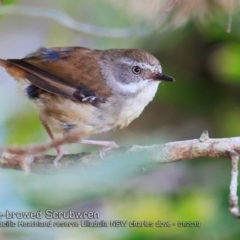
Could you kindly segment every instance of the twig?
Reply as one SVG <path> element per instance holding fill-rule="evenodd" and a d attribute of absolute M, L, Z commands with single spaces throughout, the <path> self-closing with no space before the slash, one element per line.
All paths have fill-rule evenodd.
<path fill-rule="evenodd" d="M 145 164 L 153 162 L 162 163 L 168 163 L 190 159 L 202 157 L 215 157 L 230 158 L 229 153 L 234 151 L 240 154 L 240 137 L 228 138 L 213 139 L 208 137 L 207 131 L 204 132 L 199 139 L 187 140 L 185 141 L 171 142 L 164 144 L 155 145 L 149 146 L 138 146 L 126 147 L 118 149 L 113 149 L 107 152 L 106 155 L 117 154 L 127 154 L 136 155 L 139 160 Z M 65 168 L 65 161 L 73 165 L 75 164 L 79 165 L 94 164 L 98 162 L 99 153 L 94 152 L 84 153 L 82 153 L 75 155 L 66 155 L 61 159 L 59 164 L 59 168 Z M 18 154 L 11 154 L 10 159 L 9 157 L 5 158 L 6 151 L 3 151 L 2 156 L 0 160 L 0 167 L 12 168 L 17 169 L 21 169 L 17 159 Z M 55 156 L 41 156 L 39 157 L 35 157 L 31 164 L 31 170 L 34 165 L 44 164 L 49 166 L 53 164 L 51 161 Z M 20 152 L 21 155 L 25 152 Z M 7 149 L 11 149 L 9 146 Z M 11 163 L 12 160 L 15 163 Z"/>
<path fill-rule="evenodd" d="M 45 144 L 41 144 L 31 145 L 23 147 L 15 146 L 10 146 L 3 149 L 3 151 L 10 153 L 10 154 L 25 155 L 29 154 L 34 155 L 41 153 L 50 149 L 58 147 L 58 146 L 70 143 L 72 143 L 80 141 L 80 136 L 84 136 L 84 131 L 80 130 L 82 131 L 69 132 L 71 133 L 65 135 L 61 138 L 55 140 L 51 142 Z"/>
<path fill-rule="evenodd" d="M 231 175 L 230 190 L 229 201 L 230 207 L 229 209 L 233 216 L 237 218 L 240 218 L 238 202 L 237 190 L 238 182 L 238 167 L 239 155 L 237 152 L 233 151 L 229 153 L 231 154 L 230 155 L 232 160 L 232 168 Z"/>
<path fill-rule="evenodd" d="M 82 167 L 90 165 L 95 165 L 108 160 L 110 155 L 114 156 L 117 159 L 121 158 L 122 159 L 137 159 L 137 163 L 146 164 L 155 162 L 162 163 L 169 163 L 178 161 L 203 157 L 217 157 L 232 158 L 232 166 L 229 201 L 230 205 L 229 209 L 233 216 L 240 219 L 240 216 L 238 204 L 237 187 L 238 183 L 238 165 L 240 149 L 240 137 L 213 139 L 209 138 L 208 132 L 204 131 L 199 139 L 188 140 L 184 141 L 172 142 L 164 144 L 148 146 L 135 146 L 110 150 L 106 154 L 105 158 L 100 161 L 99 154 L 95 152 L 89 153 L 82 153 L 63 156 L 57 168 L 54 167 L 53 161 L 56 156 L 47 156 L 47 155 L 31 157 L 29 161 L 29 156 L 25 156 L 25 160 L 23 154 L 27 151 L 19 152 L 15 151 L 16 154 L 10 154 L 7 152 L 2 152 L 0 158 L 0 168 L 5 168 L 22 170 L 36 172 L 48 172 L 59 171 L 59 169 L 64 169 L 69 166 L 75 166 L 77 165 Z M 52 146 L 58 145 L 76 140 L 75 138 L 78 134 L 74 134 L 54 142 Z M 36 145 L 34 149 L 27 152 L 31 153 L 39 149 Z M 45 149 L 41 145 L 41 150 Z M 9 146 L 8 150 L 12 150 Z"/>
<path fill-rule="evenodd" d="M 240 218 L 238 203 L 237 190 L 238 165 L 240 149 L 240 137 L 214 139 L 210 139 L 207 131 L 204 131 L 198 139 L 189 140 L 149 146 L 135 146 L 111 150 L 106 153 L 108 155 L 114 154 L 115 157 L 120 154 L 122 159 L 137 159 L 138 163 L 145 164 L 156 162 L 161 163 L 166 163 L 202 157 L 223 157 L 232 159 L 232 166 L 229 201 L 230 205 L 229 210 L 235 218 Z M 82 153 L 63 156 L 57 168 L 54 167 L 53 162 L 56 156 L 49 156 L 45 155 L 32 157 L 29 162 L 29 155 L 24 157 L 28 159 L 23 159 L 23 155 L 26 151 L 21 152 L 15 151 L 16 154 L 10 154 L 7 152 L 2 152 L 0 158 L 0 168 L 5 168 L 22 170 L 36 172 L 45 172 L 59 171 L 59 169 L 64 169 L 69 166 L 77 165 L 81 166 L 94 165 L 99 164 L 99 154 L 95 152 L 91 153 Z M 51 145 L 54 146 L 73 141 L 78 134 L 74 134 L 56 141 Z M 32 153 L 35 151 L 40 149 L 36 146 L 31 150 L 27 152 Z M 105 161 L 110 159 L 106 157 L 100 161 Z M 40 150 L 44 149 L 41 144 Z M 9 147 L 8 150 L 13 149 Z M 49 148 L 50 144 L 47 145 Z"/>
<path fill-rule="evenodd" d="M 181 2 L 181 0 L 170 0 L 172 1 L 168 2 L 164 9 L 164 13 L 165 11 L 166 13 L 171 11 L 175 6 Z"/>
<path fill-rule="evenodd" d="M 74 31 L 101 37 L 120 38 L 126 38 L 132 36 L 142 36 L 150 34 L 150 32 L 148 29 L 141 27 L 118 28 L 111 28 L 101 27 L 89 24 L 76 21 L 65 13 L 58 10 L 42 8 L 38 7 L 22 6 L 1 6 L 0 11 L 0 15 L 7 14 L 15 14 L 27 16 L 48 18 L 56 21 L 60 24 Z"/>
<path fill-rule="evenodd" d="M 226 29 L 227 33 L 229 33 L 231 32 L 232 20 L 233 12 L 234 4 L 234 0 L 231 0 L 230 4 L 229 2 L 229 17 L 228 21 L 227 30 Z"/>

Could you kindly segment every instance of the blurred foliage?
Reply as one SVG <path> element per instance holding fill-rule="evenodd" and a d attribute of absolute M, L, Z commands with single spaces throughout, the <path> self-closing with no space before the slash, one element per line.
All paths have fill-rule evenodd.
<path fill-rule="evenodd" d="M 153 25 L 152 34 L 141 38 L 114 39 L 89 36 L 73 32 L 52 21 L 41 23 L 49 28 L 44 34 L 35 27 L 41 21 L 34 18 L 15 18 L 15 31 L 9 33 L 8 21 L 16 16 L 1 17 L 1 24 L 5 23 L 7 27 L 0 26 L 2 38 L 8 36 L 9 52 L 16 48 L 23 48 L 22 54 L 32 51 L 31 46 L 20 46 L 15 40 L 15 34 L 19 38 L 25 34 L 25 27 L 33 27 L 32 34 L 44 36 L 41 45 L 51 46 L 78 45 L 95 48 L 141 48 L 154 54 L 160 61 L 163 67 L 163 72 L 174 77 L 177 81 L 172 84 L 162 83 L 154 100 L 139 118 L 126 129 L 95 137 L 101 139 L 111 139 L 122 145 L 135 144 L 149 144 L 195 138 L 198 138 L 203 130 L 208 129 L 211 137 L 231 137 L 240 135 L 240 126 L 238 122 L 240 115 L 240 58 L 239 31 L 240 15 L 237 11 L 239 7 L 234 8 L 232 30 L 228 35 L 226 28 L 229 16 L 223 6 L 228 7 L 227 1 L 222 1 L 221 7 L 212 5 L 218 1 L 211 1 L 211 6 L 205 1 L 197 1 L 198 7 L 186 0 L 176 6 L 167 14 L 160 8 L 151 16 L 156 1 L 123 1 L 119 3 L 109 0 L 93 1 L 26 1 L 4 1 L 4 5 L 9 3 L 41 6 L 62 10 L 78 21 L 86 22 L 96 25 L 117 28 L 139 24 L 149 29 L 156 13 L 166 18 Z M 202 227 L 188 228 L 173 227 L 151 228 L 113 228 L 1 228 L 1 239 L 41 239 L 45 237 L 55 239 L 136 239 L 140 240 L 171 239 L 239 239 L 240 231 L 238 221 L 231 216 L 228 210 L 228 192 L 230 176 L 230 164 L 229 160 L 211 159 L 202 159 L 160 166 L 156 164 L 144 166 L 135 159 L 126 158 L 115 161 L 107 165 L 101 163 L 95 167 L 90 166 L 82 169 L 66 169 L 66 171 L 51 175 L 25 174 L 21 172 L 3 169 L 0 175 L 0 211 L 10 210 L 21 211 L 36 211 L 50 209 L 56 210 L 93 211 L 100 212 L 101 220 L 156 221 L 200 221 Z M 5 139 L 5 144 L 24 144 L 35 142 L 49 141 L 38 119 L 37 113 L 32 106 L 24 102 L 19 109 L 13 109 L 12 114 L 1 112 L 1 139 Z M 19 98 L 16 94 L 8 101 L 17 102 Z M 80 147 L 76 145 L 73 151 L 80 151 Z M 160 4 L 163 8 L 167 1 Z M 135 5 L 134 14 L 130 14 Z M 141 19 L 141 12 L 146 9 Z M 84 150 L 89 149 L 81 145 Z M 7 102 L 11 106 L 15 106 Z"/>
<path fill-rule="evenodd" d="M 9 5 L 13 4 L 17 2 L 17 0 L 2 0 L 0 1 L 2 5 Z"/>

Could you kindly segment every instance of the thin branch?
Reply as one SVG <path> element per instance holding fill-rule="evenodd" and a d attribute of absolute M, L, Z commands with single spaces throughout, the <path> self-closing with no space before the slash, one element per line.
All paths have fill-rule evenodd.
<path fill-rule="evenodd" d="M 181 0 L 172 0 L 168 2 L 164 9 L 164 13 L 165 11 L 166 13 L 171 11 L 175 6 L 181 2 Z"/>
<path fill-rule="evenodd" d="M 73 31 L 87 34 L 101 37 L 120 38 L 126 38 L 132 36 L 142 36 L 150 34 L 150 32 L 148 29 L 141 27 L 117 28 L 113 28 L 101 27 L 93 25 L 86 23 L 76 21 L 65 13 L 61 11 L 52 9 L 36 7 L 24 6 L 1 6 L 0 11 L 0 15 L 7 14 L 15 14 L 27 16 L 38 17 L 48 18 L 56 21 L 60 24 L 68 28 L 73 30 Z"/>
<path fill-rule="evenodd" d="M 22 154 L 12 154 L 3 151 L 0 157 L 0 168 L 16 169 L 40 173 L 45 172 L 43 173 L 58 171 L 61 169 L 65 169 L 70 166 L 78 166 L 85 167 L 91 165 L 96 165 L 113 159 L 108 156 L 112 156 L 116 159 L 127 159 L 131 160 L 136 159 L 136 164 L 141 163 L 141 164 L 156 163 L 168 163 L 202 157 L 219 157 L 232 159 L 232 166 L 229 201 L 230 205 L 229 210 L 235 218 L 240 218 L 238 203 L 237 189 L 238 165 L 240 149 L 240 137 L 212 139 L 208 137 L 208 131 L 204 131 L 200 138 L 191 140 L 181 141 L 149 146 L 136 146 L 114 149 L 107 151 L 104 159 L 100 159 L 99 153 L 95 152 L 81 153 L 77 154 L 65 155 L 60 161 L 58 168 L 55 168 L 53 161 L 56 156 L 41 155 L 43 156 L 26 156 Z M 62 141 L 67 139 L 61 139 Z"/>
<path fill-rule="evenodd" d="M 229 17 L 228 21 L 227 30 L 226 29 L 227 33 L 230 33 L 231 32 L 232 20 L 234 5 L 234 0 L 231 0 L 230 4 L 229 5 Z"/>
<path fill-rule="evenodd" d="M 160 163 L 168 163 L 202 157 L 214 157 L 231 158 L 230 153 L 234 151 L 240 154 L 240 137 L 212 139 L 208 137 L 208 133 L 206 130 L 199 139 L 187 140 L 185 141 L 171 142 L 163 144 L 148 146 L 140 146 L 136 145 L 117 149 L 113 149 L 107 152 L 106 155 L 117 154 L 125 154 L 130 153 L 138 156 L 139 161 L 144 160 L 144 163 L 151 163 L 155 162 Z M 95 164 L 98 160 L 99 154 L 95 152 L 90 152 L 88 153 L 81 153 L 73 155 L 65 155 L 60 161 L 59 168 L 64 168 L 66 164 L 65 160 L 72 165 L 76 164 L 77 165 Z M 27 147 L 23 148 L 23 152 L 13 151 L 10 153 L 4 149 L 0 161 L 1 167 L 16 169 L 21 169 L 18 157 L 26 152 L 29 154 L 33 153 L 37 149 L 37 145 L 34 148 L 27 151 Z M 54 164 L 50 161 L 56 156 L 43 156 L 34 157 L 30 164 L 31 168 L 40 164 L 49 165 Z M 14 147 L 8 147 L 7 150 L 14 150 Z M 65 139 L 61 139 L 56 143 L 60 143 Z M 69 143 L 74 140 L 74 138 L 70 139 Z M 4 156 L 8 153 L 7 157 Z"/>
<path fill-rule="evenodd" d="M 229 201 L 230 207 L 229 209 L 233 216 L 237 218 L 240 218 L 238 202 L 237 190 L 238 182 L 238 170 L 239 154 L 236 152 L 234 151 L 230 152 L 230 153 L 232 160 L 232 168 L 231 175 L 230 190 Z"/>
<path fill-rule="evenodd" d="M 39 154 L 50 149 L 55 148 L 62 145 L 71 143 L 75 143 L 81 140 L 80 137 L 80 136 L 84 135 L 84 130 L 80 130 L 80 131 L 71 132 L 67 134 L 66 134 L 62 137 L 48 143 L 42 144 L 29 145 L 24 147 L 14 146 L 10 146 L 3 149 L 3 151 L 4 151 L 11 154 L 24 155 L 34 155 Z"/>

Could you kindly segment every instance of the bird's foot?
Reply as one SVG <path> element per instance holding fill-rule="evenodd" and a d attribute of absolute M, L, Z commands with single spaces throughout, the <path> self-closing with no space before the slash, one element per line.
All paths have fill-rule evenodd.
<path fill-rule="evenodd" d="M 56 157 L 54 158 L 53 162 L 55 167 L 58 168 L 58 163 L 63 156 L 69 153 L 67 152 L 61 148 L 59 148 L 61 147 L 57 148 L 57 153 L 58 153 Z"/>
<path fill-rule="evenodd" d="M 114 148 L 118 148 L 121 146 L 117 145 L 114 141 L 105 141 L 89 140 L 81 140 L 79 143 L 95 145 L 103 146 L 105 148 L 103 148 L 99 151 L 99 155 L 102 160 L 106 154 L 106 152 L 107 152 L 112 149 Z"/>
<path fill-rule="evenodd" d="M 103 160 L 105 156 L 108 151 L 115 148 L 117 148 L 121 147 L 114 142 L 111 143 L 115 143 L 111 146 L 102 148 L 99 152 L 99 155 L 102 160 Z"/>

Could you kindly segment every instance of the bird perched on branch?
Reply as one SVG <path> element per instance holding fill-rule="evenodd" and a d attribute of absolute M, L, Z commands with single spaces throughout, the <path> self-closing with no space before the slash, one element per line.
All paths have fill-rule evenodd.
<path fill-rule="evenodd" d="M 10 75 L 16 79 L 18 83 L 22 85 L 28 97 L 33 100 L 39 110 L 40 119 L 50 137 L 54 142 L 54 137 L 52 130 L 63 133 L 63 134 L 76 131 L 83 130 L 79 139 L 80 143 L 99 145 L 107 147 L 118 147 L 115 142 L 84 140 L 89 136 L 111 130 L 128 126 L 134 119 L 138 117 L 146 106 L 153 98 L 161 81 L 175 81 L 172 77 L 163 74 L 161 66 L 158 60 L 153 56 L 145 51 L 134 49 L 120 49 L 96 50 L 80 47 L 69 47 L 47 48 L 43 47 L 21 59 L 10 59 L 4 60 L 0 59 L 0 65 L 5 68 Z M 56 149 L 58 154 L 55 160 L 55 165 L 64 153 L 59 145 Z"/>

